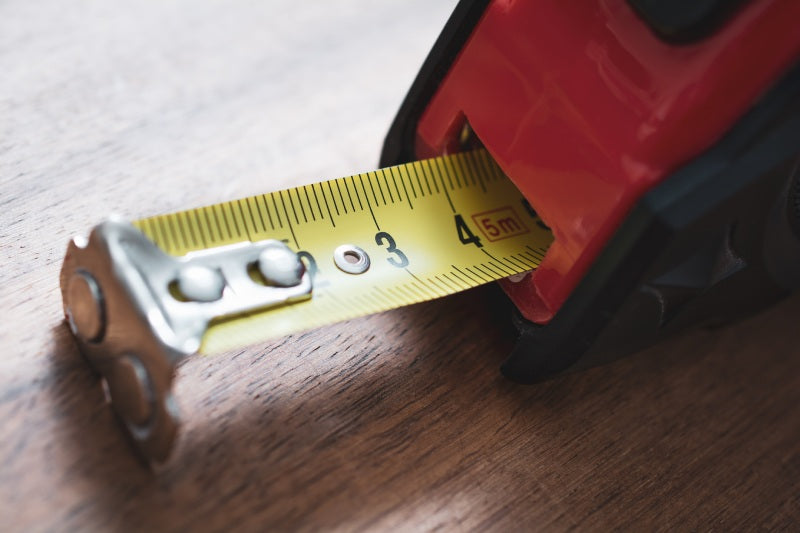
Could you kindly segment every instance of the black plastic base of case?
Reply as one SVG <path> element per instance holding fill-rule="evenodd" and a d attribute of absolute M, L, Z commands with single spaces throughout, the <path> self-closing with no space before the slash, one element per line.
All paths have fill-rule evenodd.
<path fill-rule="evenodd" d="M 551 322 L 542 326 L 529 322 L 516 313 L 514 321 L 520 333 L 516 347 L 503 365 L 503 374 L 516 381 L 534 382 L 566 370 L 590 367 L 642 349 L 688 326 L 715 325 L 747 316 L 778 300 L 800 285 L 800 239 L 796 230 L 800 151 L 800 68 L 796 68 L 769 92 L 714 146 L 663 181 L 641 198 Z"/>

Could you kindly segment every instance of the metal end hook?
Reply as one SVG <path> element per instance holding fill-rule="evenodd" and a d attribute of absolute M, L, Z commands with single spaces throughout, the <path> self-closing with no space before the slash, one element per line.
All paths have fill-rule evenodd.
<path fill-rule="evenodd" d="M 169 455 L 180 424 L 178 410 L 171 391 L 176 365 L 183 358 L 196 352 L 209 325 L 214 319 L 291 303 L 312 297 L 311 278 L 296 254 L 279 241 L 246 242 L 195 252 L 176 258 L 168 255 L 130 224 L 114 219 L 94 227 L 88 239 L 74 239 L 69 245 L 61 272 L 61 286 L 65 316 L 82 352 L 92 367 L 101 374 L 105 390 L 113 408 L 140 452 L 148 461 L 163 462 Z M 252 265 L 257 265 L 268 283 L 258 283 L 247 273 Z"/>

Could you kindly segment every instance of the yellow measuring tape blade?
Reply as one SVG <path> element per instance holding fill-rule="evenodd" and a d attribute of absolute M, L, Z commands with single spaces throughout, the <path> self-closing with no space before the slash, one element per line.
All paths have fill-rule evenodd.
<path fill-rule="evenodd" d="M 310 300 L 224 320 L 212 325 L 204 337 L 201 353 L 213 353 L 339 321 L 433 299 L 536 268 L 553 238 L 511 182 L 484 149 L 410 163 L 389 168 L 166 215 L 144 219 L 133 223 L 162 249 L 173 256 L 243 241 L 281 240 L 298 253 L 313 273 L 313 295 Z M 348 274 L 336 267 L 333 258 L 334 249 L 343 244 L 356 245 L 368 253 L 372 266 L 362 274 Z"/>

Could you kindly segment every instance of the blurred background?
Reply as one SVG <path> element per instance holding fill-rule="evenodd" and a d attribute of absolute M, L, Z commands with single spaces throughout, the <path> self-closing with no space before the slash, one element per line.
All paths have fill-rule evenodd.
<path fill-rule="evenodd" d="M 0 174 L 4 196 L 34 187 L 46 196 L 58 195 L 58 188 L 79 185 L 83 193 L 64 205 L 52 205 L 46 216 L 89 215 L 70 229 L 82 231 L 97 220 L 97 208 L 132 218 L 229 199 L 371 169 L 377 165 L 382 140 L 411 82 L 454 6 L 455 0 L 386 2 L 347 0 L 321 4 L 286 0 L 210 2 L 184 0 L 139 2 L 106 1 L 30 2 L 19 0 L 0 4 Z M 180 195 L 172 185 L 168 196 L 157 193 L 167 183 L 184 185 Z M 10 212 L 3 213 L 3 228 L 14 224 Z M 131 195 L 143 198 L 141 202 L 130 202 Z"/>

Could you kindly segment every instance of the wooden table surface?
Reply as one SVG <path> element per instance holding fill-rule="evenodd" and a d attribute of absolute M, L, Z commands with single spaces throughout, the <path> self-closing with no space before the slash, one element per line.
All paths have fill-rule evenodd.
<path fill-rule="evenodd" d="M 718 529 L 798 529 L 800 525 L 800 297 L 796 296 L 749 320 L 712 331 L 697 331 L 617 363 L 527 387 L 506 382 L 496 370 L 511 344 L 506 317 L 495 312 L 495 291 L 489 288 L 352 321 L 219 356 L 188 359 L 180 368 L 175 392 L 185 421 L 171 462 L 152 472 L 134 458 L 105 403 L 99 384 L 78 353 L 62 319 L 57 275 L 68 239 L 114 212 L 131 219 L 263 192 L 374 168 L 385 131 L 424 57 L 453 6 L 453 1 L 335 2 L 310 8 L 303 2 L 91 1 L 65 2 L 9 0 L 0 4 L 0 241 L 2 246 L 0 394 L 0 531 L 77 530 L 411 530 Z"/>

